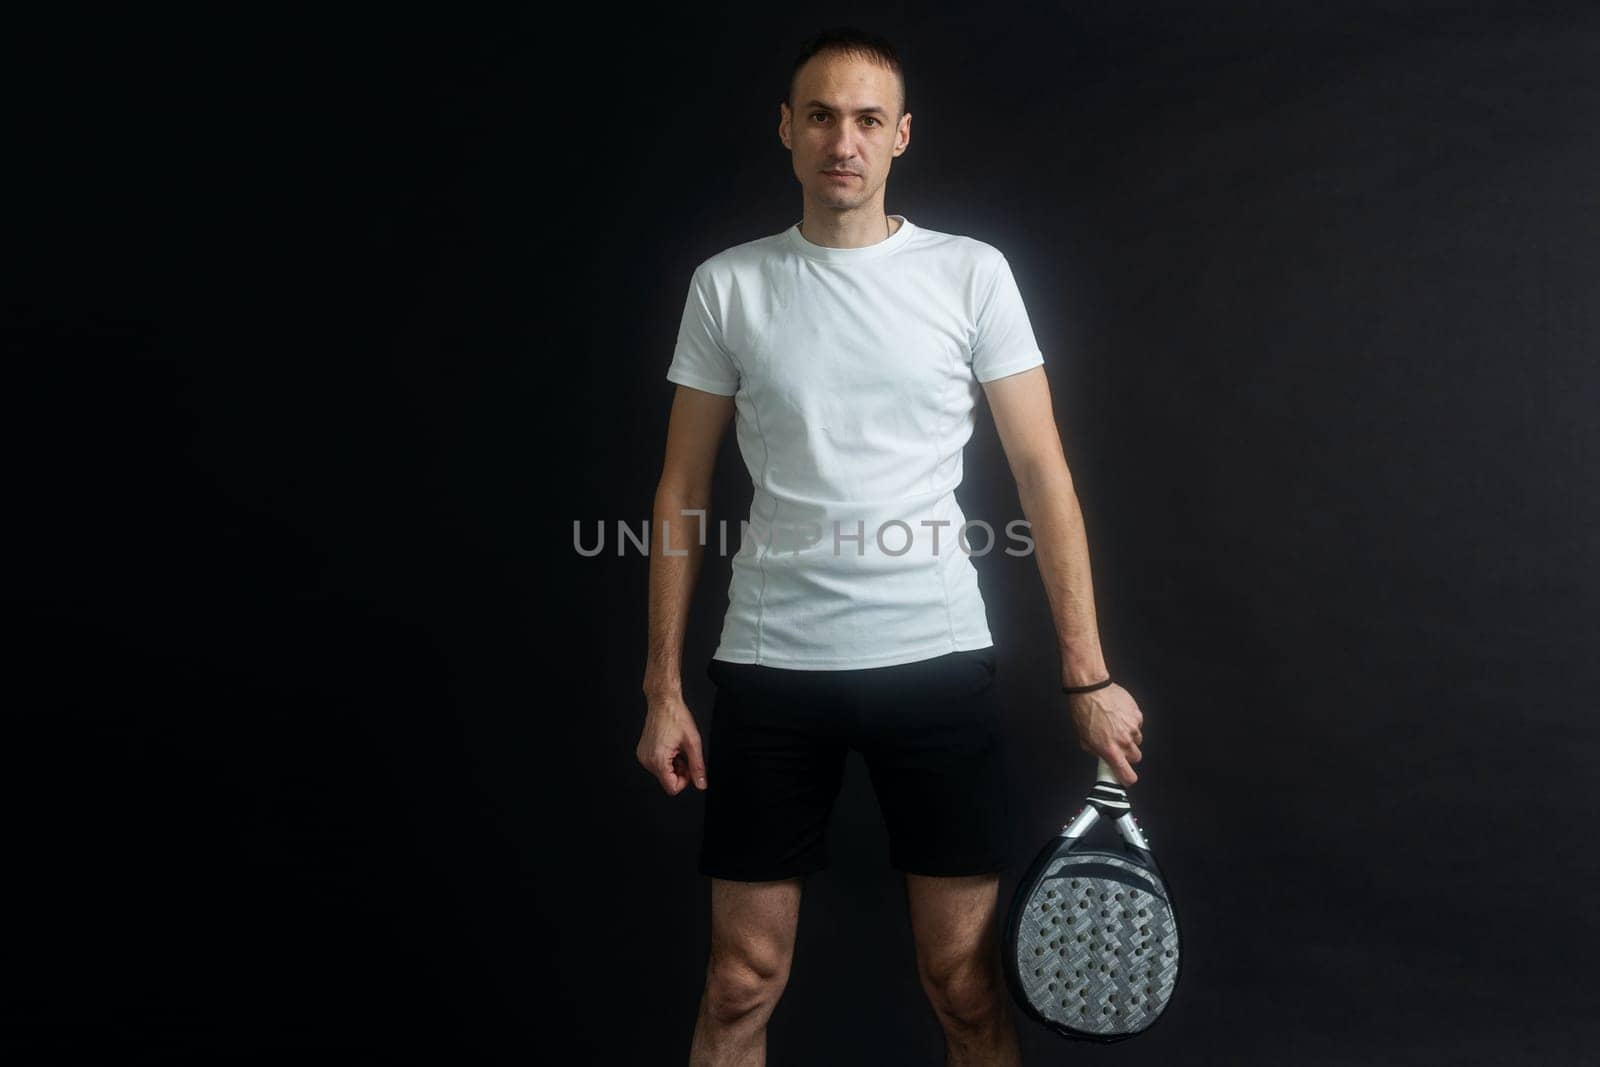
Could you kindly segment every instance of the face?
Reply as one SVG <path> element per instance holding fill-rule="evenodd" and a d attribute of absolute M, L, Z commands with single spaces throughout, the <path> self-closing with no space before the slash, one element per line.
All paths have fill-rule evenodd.
<path fill-rule="evenodd" d="M 808 200 L 821 207 L 848 210 L 880 202 L 893 159 L 904 151 L 909 141 L 911 114 L 896 117 L 900 103 L 899 81 L 893 71 L 868 59 L 835 53 L 823 53 L 811 58 L 796 74 L 792 94 L 794 110 L 780 102 L 780 139 L 791 150 L 794 170 Z"/>

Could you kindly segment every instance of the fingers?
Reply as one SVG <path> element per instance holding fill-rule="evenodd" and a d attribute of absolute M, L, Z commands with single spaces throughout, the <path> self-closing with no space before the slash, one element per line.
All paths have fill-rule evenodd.
<path fill-rule="evenodd" d="M 666 769 L 664 774 L 658 775 L 664 789 L 669 795 L 677 795 L 687 786 L 686 761 L 681 753 L 673 751 L 666 760 Z"/>
<path fill-rule="evenodd" d="M 692 780 L 701 791 L 708 788 L 707 768 L 700 733 L 694 725 L 681 720 L 664 723 L 651 719 L 635 751 L 637 760 L 658 782 L 669 796 L 674 796 L 686 789 Z"/>
<path fill-rule="evenodd" d="M 687 787 L 691 780 L 703 791 L 708 787 L 706 767 L 697 738 L 685 738 L 682 749 L 676 749 L 664 754 L 651 764 L 647 765 L 668 795 L 677 795 Z"/>
<path fill-rule="evenodd" d="M 639 763 L 654 777 L 668 795 L 676 795 L 687 785 L 684 758 L 676 749 L 657 750 L 654 755 L 647 755 L 642 751 L 635 753 Z"/>

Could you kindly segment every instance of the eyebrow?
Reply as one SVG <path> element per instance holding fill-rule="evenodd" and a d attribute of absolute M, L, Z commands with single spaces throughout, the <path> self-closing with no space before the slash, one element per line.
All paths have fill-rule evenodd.
<path fill-rule="evenodd" d="M 819 100 L 813 100 L 808 102 L 805 106 L 808 110 L 814 108 L 821 108 L 825 110 L 833 111 L 839 110 L 824 102 Z M 875 105 L 873 106 L 857 109 L 856 114 L 863 114 L 874 113 L 882 115 L 888 114 L 885 109 Z"/>

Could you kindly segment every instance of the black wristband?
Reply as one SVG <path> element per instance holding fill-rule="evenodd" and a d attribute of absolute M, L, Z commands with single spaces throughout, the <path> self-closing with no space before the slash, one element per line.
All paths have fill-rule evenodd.
<path fill-rule="evenodd" d="M 1069 694 L 1089 692 L 1100 689 L 1112 684 L 1112 679 L 1109 677 L 1104 680 L 1090 685 L 1085 686 L 1063 687 L 1062 691 Z"/>

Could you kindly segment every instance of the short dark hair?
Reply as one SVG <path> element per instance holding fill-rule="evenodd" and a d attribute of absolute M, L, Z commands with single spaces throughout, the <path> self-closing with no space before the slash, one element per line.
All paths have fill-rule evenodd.
<path fill-rule="evenodd" d="M 824 30 L 804 42 L 791 70 L 785 101 L 793 109 L 794 80 L 800 69 L 813 57 L 824 52 L 851 54 L 877 62 L 891 69 L 898 79 L 901 93 L 900 112 L 902 116 L 908 111 L 905 78 L 902 61 L 896 49 L 883 36 L 849 26 L 836 26 Z"/>

